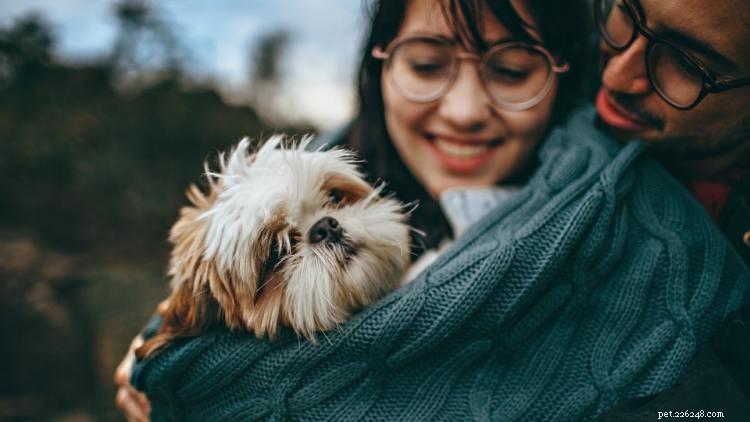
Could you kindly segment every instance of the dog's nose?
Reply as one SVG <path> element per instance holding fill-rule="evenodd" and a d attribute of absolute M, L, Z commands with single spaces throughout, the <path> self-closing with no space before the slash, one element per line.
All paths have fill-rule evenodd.
<path fill-rule="evenodd" d="M 315 244 L 323 241 L 334 242 L 340 241 L 342 236 L 342 230 L 341 226 L 337 220 L 331 217 L 324 217 L 315 223 L 310 229 L 308 233 L 309 242 Z"/>

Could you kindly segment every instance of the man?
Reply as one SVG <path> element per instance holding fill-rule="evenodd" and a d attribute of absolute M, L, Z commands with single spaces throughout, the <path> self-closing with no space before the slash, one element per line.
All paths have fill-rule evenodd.
<path fill-rule="evenodd" d="M 750 261 L 750 209 L 748 202 L 750 179 L 747 168 L 750 161 L 750 78 L 750 23 L 750 4 L 745 0 L 596 0 L 595 5 L 602 35 L 602 85 L 596 100 L 600 117 L 614 135 L 622 139 L 641 139 L 649 145 L 652 151 L 694 194 L 716 220 L 746 262 Z M 678 411 L 699 411 L 724 412 L 727 421 L 750 415 L 748 355 L 750 348 L 750 326 L 745 311 L 729 318 L 714 339 L 700 350 L 680 381 L 670 391 L 620 406 L 606 414 L 604 420 L 654 420 L 659 412 Z M 121 388 L 120 407 L 137 406 Z M 127 385 L 129 370 L 118 371 L 119 385 Z"/>
<path fill-rule="evenodd" d="M 596 107 L 600 120 L 613 135 L 622 140 L 639 139 L 645 142 L 651 151 L 692 193 L 717 223 L 736 250 L 750 267 L 750 3 L 744 0 L 595 0 L 594 5 L 596 22 L 601 38 L 601 85 L 596 97 Z M 730 317 L 708 345 L 702 347 L 676 386 L 671 391 L 614 409 L 603 419 L 614 420 L 655 419 L 661 411 L 723 412 L 729 420 L 750 415 L 750 314 L 747 304 L 744 309 Z"/>

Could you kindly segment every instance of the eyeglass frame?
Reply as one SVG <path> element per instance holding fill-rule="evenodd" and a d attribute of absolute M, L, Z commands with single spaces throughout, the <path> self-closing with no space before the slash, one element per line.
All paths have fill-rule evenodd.
<path fill-rule="evenodd" d="M 498 43 L 491 47 L 481 55 L 467 51 L 458 49 L 455 44 L 443 38 L 427 35 L 410 35 L 392 40 L 384 51 L 380 45 L 375 45 L 371 52 L 373 58 L 383 60 L 386 67 L 390 68 L 394 51 L 404 43 L 421 39 L 437 42 L 451 48 L 453 52 L 450 73 L 449 77 L 441 88 L 434 93 L 427 95 L 416 95 L 405 91 L 399 84 L 394 81 L 394 85 L 401 95 L 412 101 L 425 103 L 435 101 L 446 95 L 458 76 L 461 60 L 471 60 L 479 63 L 480 82 L 485 93 L 497 107 L 510 111 L 520 111 L 527 110 L 537 105 L 544 99 L 551 89 L 556 75 L 568 72 L 570 68 L 568 62 L 557 63 L 551 53 L 545 48 L 538 44 L 512 40 Z M 511 103 L 498 100 L 490 92 L 485 81 L 485 66 L 488 59 L 497 52 L 511 47 L 522 47 L 531 49 L 540 53 L 545 57 L 550 69 L 550 73 L 540 92 L 530 99 L 519 103 Z"/>
<path fill-rule="evenodd" d="M 621 0 L 626 7 L 630 18 L 633 23 L 631 33 L 627 41 L 621 46 L 617 46 L 609 37 L 605 22 L 600 15 L 601 5 L 605 0 L 594 0 L 594 16 L 600 36 L 614 51 L 623 52 L 630 48 L 639 35 L 643 35 L 647 40 L 647 45 L 644 53 L 649 83 L 661 98 L 672 106 L 680 110 L 688 110 L 694 108 L 710 93 L 718 93 L 748 85 L 750 85 L 750 77 L 730 78 L 716 77 L 702 61 L 692 55 L 676 44 L 659 37 L 652 31 L 646 27 L 646 18 L 639 8 L 632 4 L 631 0 Z M 685 106 L 679 104 L 667 97 L 654 81 L 654 71 L 651 64 L 650 55 L 654 47 L 658 42 L 675 50 L 697 68 L 702 80 L 701 90 L 693 102 Z"/>

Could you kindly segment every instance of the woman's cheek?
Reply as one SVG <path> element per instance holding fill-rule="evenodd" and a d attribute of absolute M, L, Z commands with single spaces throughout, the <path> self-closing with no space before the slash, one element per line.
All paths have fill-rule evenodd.
<path fill-rule="evenodd" d="M 540 103 L 530 109 L 521 111 L 513 111 L 497 110 L 498 114 L 502 116 L 505 123 L 511 136 L 536 145 L 546 133 L 548 128 L 557 90 L 555 86 Z"/>

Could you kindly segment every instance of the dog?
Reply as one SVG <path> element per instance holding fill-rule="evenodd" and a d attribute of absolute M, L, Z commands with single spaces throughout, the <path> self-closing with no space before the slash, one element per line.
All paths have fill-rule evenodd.
<path fill-rule="evenodd" d="M 139 358 L 145 358 L 177 338 L 197 336 L 219 321 L 231 329 L 247 329 L 260 338 L 276 339 L 282 326 L 288 326 L 299 336 L 315 342 L 315 334 L 333 329 L 341 324 L 355 311 L 371 304 L 400 285 L 409 262 L 409 232 L 404 205 L 392 198 L 382 195 L 383 186 L 374 187 L 365 182 L 357 168 L 355 154 L 343 149 L 311 152 L 304 150 L 311 138 L 304 138 L 297 146 L 283 147 L 285 137 L 277 135 L 269 139 L 253 154 L 248 153 L 250 142 L 245 137 L 229 155 L 219 154 L 219 170 L 213 173 L 205 166 L 209 189 L 205 194 L 193 184 L 186 193 L 191 205 L 181 209 L 179 218 L 170 231 L 169 239 L 173 246 L 168 273 L 171 278 L 171 292 L 159 331 L 135 352 Z"/>

